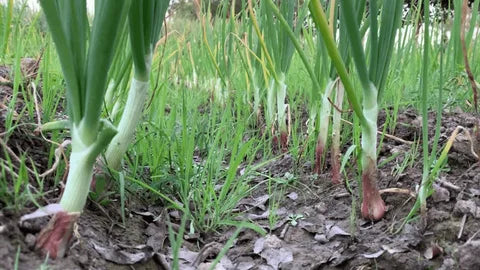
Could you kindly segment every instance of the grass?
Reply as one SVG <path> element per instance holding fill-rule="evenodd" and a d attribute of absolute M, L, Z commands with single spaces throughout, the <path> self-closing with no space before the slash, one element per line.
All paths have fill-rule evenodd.
<path fill-rule="evenodd" d="M 123 211 L 132 191 L 136 191 L 147 201 L 182 210 L 185 216 L 184 226 L 198 232 L 206 233 L 218 231 L 232 225 L 244 228 L 249 226 L 236 220 L 235 208 L 240 200 L 250 195 L 260 187 L 252 184 L 258 169 L 280 155 L 272 149 L 269 126 L 273 119 L 265 120 L 268 105 L 266 84 L 274 77 L 275 69 L 269 66 L 268 60 L 250 20 L 246 18 L 247 10 L 235 15 L 244 20 L 235 20 L 227 17 L 228 9 L 224 8 L 219 18 L 210 18 L 202 12 L 197 16 L 204 19 L 201 24 L 194 18 L 172 17 L 163 32 L 172 33 L 159 45 L 153 56 L 150 89 L 145 109 L 136 130 L 136 138 L 130 145 L 124 160 L 124 172 L 113 174 L 118 181 L 107 187 L 99 187 L 89 198 L 108 205 L 120 198 Z M 0 115 L 3 122 L 0 139 L 11 149 L 17 134 L 34 125 L 66 118 L 66 104 L 64 93 L 65 84 L 52 39 L 47 32 L 43 16 L 13 3 L 9 6 L 1 6 L 0 50 L 5 52 L 0 58 L 0 65 L 9 67 L 14 75 L 11 79 L 12 97 L 0 101 L 6 108 Z M 399 34 L 392 53 L 391 67 L 386 77 L 383 95 L 378 108 L 386 114 L 385 124 L 380 130 L 394 136 L 399 128 L 398 117 L 406 108 L 424 112 L 454 110 L 459 107 L 464 111 L 473 112 L 472 95 L 467 75 L 458 60 L 459 46 L 455 37 L 443 43 L 419 41 L 410 37 L 415 33 L 406 31 Z M 60 187 L 67 164 L 62 160 L 53 173 L 46 177 L 39 176 L 43 171 L 32 165 L 30 153 L 18 155 L 19 161 L 6 148 L 2 146 L 0 156 L 0 208 L 12 209 L 21 213 L 37 204 L 44 205 L 51 194 L 49 190 Z M 314 162 L 318 128 L 310 130 L 307 121 L 313 103 L 313 83 L 299 53 L 293 52 L 284 81 L 286 85 L 285 101 L 288 105 L 291 131 L 287 153 L 299 167 L 306 162 Z M 345 100 L 341 117 L 352 124 L 342 123 L 340 138 L 342 153 L 342 175 L 352 187 L 362 174 L 354 161 L 360 159 L 361 131 L 360 121 Z M 423 144 L 416 140 L 408 152 L 386 158 L 379 166 L 392 165 L 392 178 L 400 175 L 424 153 L 425 164 L 424 180 L 439 173 L 436 160 L 444 160 L 443 146 L 440 142 L 434 147 L 425 143 L 427 137 L 423 137 Z M 55 160 L 55 149 L 71 135 L 66 129 L 43 132 L 48 150 L 45 154 L 47 162 L 42 169 L 51 168 Z M 118 81 L 119 94 L 111 98 L 117 102 L 109 103 L 101 114 L 119 120 L 114 111 L 122 111 L 129 81 Z M 479 38 L 469 29 L 469 56 L 472 72 L 477 75 L 480 71 Z M 40 59 L 37 77 L 30 81 L 22 75 L 21 60 L 27 57 Z M 298 35 L 299 45 L 303 47 L 306 58 L 312 59 L 316 53 L 314 34 Z M 264 186 L 268 193 L 284 192 L 285 185 L 269 177 Z M 443 24 L 433 20 L 430 27 L 441 36 Z M 281 203 L 276 195 L 270 202 L 271 214 Z M 412 11 L 407 16 L 413 23 L 421 15 Z M 356 218 L 354 209 L 359 205 L 352 195 L 352 220 Z M 361 82 L 352 75 L 353 88 L 361 89 Z M 379 153 L 386 137 L 379 135 Z M 350 70 L 356 70 L 351 60 L 346 67 Z M 39 92 L 35 101 L 32 83 Z M 296 176 L 287 185 L 298 185 Z M 262 113 L 264 122 L 258 120 L 258 108 Z M 256 83 L 259 89 L 260 97 L 255 97 Z M 179 246 L 181 237 L 171 239 Z M 313 34 L 313 23 L 306 21 Z M 277 221 L 272 213 L 271 226 Z M 452 29 L 451 36 L 458 34 L 458 30 Z M 421 98 L 421 93 L 428 93 L 428 97 Z M 36 115 L 40 107 L 40 120 Z"/>

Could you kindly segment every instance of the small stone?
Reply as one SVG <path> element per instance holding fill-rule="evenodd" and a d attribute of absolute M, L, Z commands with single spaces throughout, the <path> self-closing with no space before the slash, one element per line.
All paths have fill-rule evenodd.
<path fill-rule="evenodd" d="M 286 196 L 288 197 L 288 198 L 294 201 L 298 199 L 298 194 L 296 192 L 292 192 Z"/>
<path fill-rule="evenodd" d="M 30 234 L 30 233 L 26 235 L 25 240 L 26 243 L 28 248 L 32 250 L 34 249 L 36 241 L 36 237 L 32 234 Z"/>
<path fill-rule="evenodd" d="M 329 242 L 325 234 L 316 234 L 314 237 L 315 240 L 319 242 L 324 244 L 325 243 Z"/>
<path fill-rule="evenodd" d="M 303 165 L 303 167 L 307 169 L 312 167 L 312 163 L 310 161 L 306 161 Z"/>
<path fill-rule="evenodd" d="M 314 207 L 316 211 L 322 214 L 326 213 L 327 212 L 327 208 L 324 202 L 319 202 L 321 203 L 316 204 Z"/>

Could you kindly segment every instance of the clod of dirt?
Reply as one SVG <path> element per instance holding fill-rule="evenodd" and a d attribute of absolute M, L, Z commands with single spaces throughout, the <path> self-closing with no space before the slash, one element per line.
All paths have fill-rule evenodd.
<path fill-rule="evenodd" d="M 300 220 L 299 223 L 298 227 L 303 229 L 308 232 L 314 234 L 319 232 L 323 232 L 323 227 L 326 221 L 325 220 L 325 216 L 321 215 L 312 215 Z"/>
<path fill-rule="evenodd" d="M 287 263 L 293 261 L 293 252 L 289 249 L 282 246 L 282 241 L 277 236 L 273 235 L 267 235 L 266 237 L 260 238 L 255 242 L 254 253 L 258 254 L 266 260 L 267 264 L 275 269 L 279 269 L 282 263 Z"/>
<path fill-rule="evenodd" d="M 442 266 L 437 270 L 448 270 L 457 269 L 454 267 L 456 263 L 452 258 L 448 258 L 444 260 Z"/>
<path fill-rule="evenodd" d="M 480 269 L 480 240 L 475 240 L 477 241 L 471 241 L 466 243 L 458 248 L 458 249 L 454 254 L 457 259 L 458 263 L 458 269 Z"/>
<path fill-rule="evenodd" d="M 268 265 L 270 265 L 274 270 L 279 269 L 279 266 L 284 263 L 292 262 L 293 260 L 293 255 L 292 251 L 286 248 L 282 248 L 278 249 L 266 249 L 259 255 L 266 260 Z"/>
<path fill-rule="evenodd" d="M 436 222 L 443 221 L 447 220 L 450 216 L 450 213 L 449 213 L 445 211 L 439 210 L 435 208 L 431 208 L 433 209 L 429 209 L 428 214 L 428 219 Z"/>
<path fill-rule="evenodd" d="M 153 257 L 153 251 L 151 247 L 143 245 L 144 246 L 132 247 L 131 249 L 139 251 L 134 251 L 130 252 L 128 249 L 116 246 L 103 247 L 99 244 L 93 243 L 95 250 L 105 259 L 112 262 L 123 265 L 130 265 L 146 261 Z"/>
<path fill-rule="evenodd" d="M 179 268 L 182 269 L 189 270 L 193 270 L 197 269 L 193 265 L 199 253 L 191 251 L 185 248 L 181 248 L 178 255 L 179 259 Z M 172 261 L 173 258 L 173 250 L 170 249 L 168 256 Z"/>
<path fill-rule="evenodd" d="M 449 190 L 445 188 L 440 186 L 441 185 L 433 184 L 434 192 L 432 196 L 433 201 L 436 202 L 448 202 L 450 199 L 450 194 Z"/>
<path fill-rule="evenodd" d="M 158 226 L 153 223 L 151 223 L 147 228 L 146 233 L 149 237 L 146 244 L 152 248 L 155 253 L 158 252 L 163 249 L 165 240 L 167 238 L 168 234 L 165 223 L 160 224 L 160 226 Z"/>
<path fill-rule="evenodd" d="M 264 250 L 265 249 L 270 248 L 277 249 L 281 247 L 282 243 L 282 242 L 277 236 L 273 235 L 267 235 L 266 237 L 260 238 L 255 242 L 254 249 L 254 253 L 258 254 Z"/>
<path fill-rule="evenodd" d="M 248 270 L 252 269 L 255 265 L 256 264 L 252 261 L 241 261 L 243 262 L 239 262 L 234 269 L 241 270 Z"/>
<path fill-rule="evenodd" d="M 349 236 L 351 235 L 338 226 L 334 224 L 327 224 L 326 227 L 326 233 L 327 239 L 331 239 L 335 237 L 336 236 Z"/>
<path fill-rule="evenodd" d="M 258 220 L 267 219 L 270 213 L 270 210 L 268 210 L 260 214 L 248 214 L 247 217 L 248 218 L 252 220 Z M 281 216 L 285 216 L 287 212 L 286 208 L 282 208 L 276 210 L 276 215 Z"/>
<path fill-rule="evenodd" d="M 203 263 L 198 266 L 198 270 L 210 270 L 213 264 L 214 263 Z M 228 269 L 219 264 L 217 264 L 214 269 L 215 270 L 225 270 Z"/>
<path fill-rule="evenodd" d="M 246 205 L 258 208 L 265 212 L 266 209 L 265 204 L 268 200 L 271 197 L 267 194 L 254 198 L 247 198 L 240 200 L 239 205 L 238 203 L 239 206 Z"/>
<path fill-rule="evenodd" d="M 455 203 L 454 212 L 456 214 L 471 214 L 472 216 L 476 218 L 480 217 L 480 207 L 477 207 L 476 203 L 474 201 L 470 200 L 458 200 L 456 204 Z"/>
<path fill-rule="evenodd" d="M 226 257 L 222 257 L 222 259 L 214 266 L 216 267 L 212 269 L 214 270 L 219 270 L 236 269 L 231 260 Z M 202 263 L 198 266 L 197 270 L 210 270 L 213 265 L 213 262 L 208 262 L 210 263 Z"/>

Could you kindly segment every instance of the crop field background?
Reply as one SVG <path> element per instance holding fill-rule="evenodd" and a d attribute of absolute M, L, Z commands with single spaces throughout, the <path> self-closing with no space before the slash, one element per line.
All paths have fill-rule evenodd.
<path fill-rule="evenodd" d="M 379 0 L 249 0 L 213 1 L 121 0 L 76 1 L 42 0 L 37 2 L 0 0 L 0 269 L 445 269 L 480 269 L 480 117 L 477 104 L 480 72 L 480 0 L 423 1 Z"/>

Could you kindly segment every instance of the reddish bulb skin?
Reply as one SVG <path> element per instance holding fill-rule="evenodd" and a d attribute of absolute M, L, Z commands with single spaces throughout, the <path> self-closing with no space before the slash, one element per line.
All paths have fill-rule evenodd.
<path fill-rule="evenodd" d="M 94 174 L 92 177 L 91 185 L 90 183 L 90 189 L 91 191 L 95 191 L 96 185 L 96 179 Z"/>
<path fill-rule="evenodd" d="M 76 213 L 59 212 L 55 214 L 47 225 L 39 234 L 36 241 L 36 249 L 44 254 L 48 254 L 50 258 L 54 259 L 64 256 L 73 233 L 73 227 L 80 214 Z"/>
<path fill-rule="evenodd" d="M 376 184 L 376 175 L 377 173 L 375 163 L 373 160 L 369 160 L 368 165 L 362 176 L 363 198 L 361 209 L 362 217 L 365 219 L 375 221 L 380 220 L 384 216 L 386 209 L 385 203 L 381 197 Z"/>
<path fill-rule="evenodd" d="M 319 139 L 317 142 L 317 145 L 315 151 L 315 160 L 314 173 L 319 174 L 322 172 L 322 158 L 325 146 Z"/>
<path fill-rule="evenodd" d="M 340 173 L 340 155 L 338 150 L 332 149 L 331 164 L 332 183 L 335 185 L 337 185 L 341 184 L 342 181 Z"/>
<path fill-rule="evenodd" d="M 282 132 L 280 135 L 280 141 L 282 152 L 284 153 L 288 151 L 288 134 L 286 132 Z"/>
<path fill-rule="evenodd" d="M 273 136 L 272 139 L 273 149 L 275 152 L 278 148 L 279 143 L 278 141 L 278 137 L 275 135 L 271 135 Z"/>

